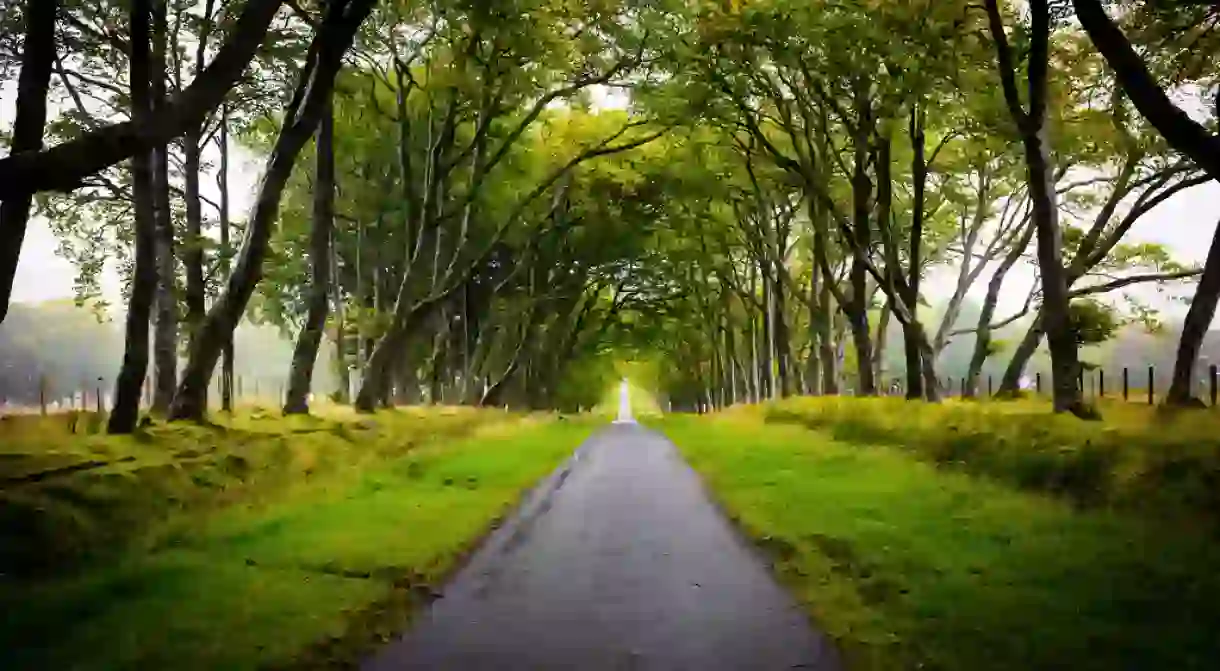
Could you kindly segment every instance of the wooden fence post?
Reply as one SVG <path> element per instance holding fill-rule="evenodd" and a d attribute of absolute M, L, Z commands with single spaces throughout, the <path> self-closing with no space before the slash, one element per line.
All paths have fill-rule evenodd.
<path fill-rule="evenodd" d="M 987 377 L 987 393 L 989 399 L 993 394 L 993 383 L 992 376 L 989 374 Z"/>
<path fill-rule="evenodd" d="M 1042 382 L 1041 373 L 1039 372 L 1035 374 L 1035 388 L 1036 394 L 1041 394 L 1042 390 Z"/>
<path fill-rule="evenodd" d="M 1147 369 L 1147 399 L 1149 405 L 1154 405 L 1155 394 L 1154 385 L 1155 385 L 1154 378 L 1154 367 L 1150 364 Z"/>
<path fill-rule="evenodd" d="M 1098 371 L 1097 386 L 1098 396 L 1104 398 L 1105 394 L 1105 384 L 1104 369 L 1099 369 Z"/>
<path fill-rule="evenodd" d="M 103 405 L 102 401 L 101 384 L 103 381 L 103 377 L 98 377 L 97 381 L 98 383 L 96 390 L 96 409 L 98 414 L 101 414 L 103 412 L 102 405 Z"/>
<path fill-rule="evenodd" d="M 1215 407 L 1217 403 L 1217 365 L 1212 363 L 1209 367 L 1209 386 L 1210 402 L 1213 407 Z"/>
<path fill-rule="evenodd" d="M 1127 367 L 1123 367 L 1122 372 L 1122 385 L 1123 391 L 1122 393 L 1124 402 L 1129 400 L 1129 371 Z"/>
<path fill-rule="evenodd" d="M 47 415 L 47 404 L 46 400 L 47 386 L 47 379 L 45 374 L 40 374 L 39 380 L 40 411 L 43 416 Z"/>

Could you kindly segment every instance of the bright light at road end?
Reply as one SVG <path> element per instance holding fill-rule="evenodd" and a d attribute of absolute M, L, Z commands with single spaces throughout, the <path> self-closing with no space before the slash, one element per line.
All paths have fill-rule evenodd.
<path fill-rule="evenodd" d="M 614 423 L 636 423 L 632 415 L 630 403 L 630 398 L 627 379 L 625 378 L 621 381 L 620 390 L 620 399 L 618 416 Z"/>

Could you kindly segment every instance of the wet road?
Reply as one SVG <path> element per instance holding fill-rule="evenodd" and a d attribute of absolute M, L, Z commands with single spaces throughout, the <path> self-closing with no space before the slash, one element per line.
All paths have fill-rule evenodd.
<path fill-rule="evenodd" d="M 516 670 L 571 669 L 759 670 L 800 668 L 829 671 L 841 668 L 829 643 L 812 629 L 791 598 L 774 581 L 764 563 L 740 539 L 708 499 L 698 478 L 664 437 L 632 423 L 618 421 L 586 441 L 569 462 L 535 490 L 515 516 L 494 533 L 403 638 L 384 647 L 362 667 L 367 671 L 406 669 Z"/>

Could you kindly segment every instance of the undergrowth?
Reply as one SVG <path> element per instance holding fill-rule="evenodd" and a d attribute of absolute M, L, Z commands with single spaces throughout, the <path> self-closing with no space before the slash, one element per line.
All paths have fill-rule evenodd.
<path fill-rule="evenodd" d="M 487 421 L 504 420 L 506 414 L 455 408 L 438 411 L 396 410 L 365 418 L 354 415 L 282 417 L 268 410 L 254 409 L 210 425 L 179 423 L 146 426 L 129 436 L 109 436 L 82 430 L 95 414 L 10 417 L 0 421 L 0 568 L 0 573 L 23 575 L 51 573 L 85 561 L 111 556 L 133 542 L 156 543 L 156 535 L 181 514 L 279 495 L 280 490 L 344 471 L 358 472 L 373 463 L 404 454 L 423 441 L 461 437 Z"/>
<path fill-rule="evenodd" d="M 763 410 L 767 422 L 796 424 L 825 431 L 837 439 L 862 445 L 881 444 L 897 447 L 936 464 L 986 476 L 1026 489 L 1048 492 L 1082 506 L 1113 506 L 1187 518 L 1202 518 L 1213 525 L 1220 521 L 1220 414 L 1205 410 L 1172 412 L 1118 402 L 1101 405 L 1104 422 L 1085 422 L 1066 415 L 1051 415 L 1048 405 L 1031 399 L 1002 402 L 968 402 L 952 400 L 935 405 L 892 398 L 822 398 L 793 398 L 766 406 Z"/>
<path fill-rule="evenodd" d="M 287 669 L 349 667 L 374 645 L 402 631 L 415 607 L 434 596 L 438 584 L 527 487 L 555 468 L 592 428 L 590 422 L 455 409 L 423 412 L 399 410 L 369 417 L 281 418 L 255 413 L 218 427 L 151 427 L 142 438 L 104 438 L 89 446 L 64 442 L 63 450 L 84 456 L 137 459 L 22 485 L 32 499 L 60 503 L 62 511 L 43 521 L 57 538 L 69 531 L 85 532 L 91 560 L 49 574 L 0 576 L 0 669 Z M 45 490 L 45 483 L 59 481 L 58 490 Z"/>

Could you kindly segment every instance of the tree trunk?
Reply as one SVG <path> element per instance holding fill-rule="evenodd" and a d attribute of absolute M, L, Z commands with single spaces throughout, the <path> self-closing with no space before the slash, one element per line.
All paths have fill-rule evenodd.
<path fill-rule="evenodd" d="M 1217 303 L 1220 298 L 1220 225 L 1218 225 L 1213 236 L 1202 275 L 1184 321 L 1175 361 L 1172 380 L 1165 403 L 1171 406 L 1199 406 L 1204 405 L 1192 394 L 1194 373 L 1202 343 L 1215 315 Z"/>
<path fill-rule="evenodd" d="M 1069 412 L 1084 417 L 1093 414 L 1084 406 L 1082 393 L 1077 384 L 1080 369 L 1076 341 L 1070 325 L 1068 283 L 1062 260 L 1062 237 L 1058 217 L 1058 205 L 1047 133 L 1047 87 L 1051 22 L 1049 0 L 1033 0 L 1030 4 L 1030 40 L 1027 71 L 1029 112 L 1024 111 L 1016 85 L 1016 67 L 1013 61 L 997 0 L 986 0 L 992 39 L 996 46 L 1001 80 L 1010 115 L 1019 130 L 1024 151 L 1033 223 L 1037 241 L 1037 254 L 1042 286 L 1041 328 L 1046 331 L 1052 363 L 1053 405 L 1055 412 Z"/>
<path fill-rule="evenodd" d="M 761 374 L 763 389 L 763 398 L 769 400 L 774 399 L 776 394 L 775 385 L 774 355 L 775 353 L 773 319 L 773 296 L 771 290 L 771 284 L 766 273 L 762 273 L 761 277 L 764 308 L 763 313 L 761 359 L 762 370 Z"/>
<path fill-rule="evenodd" d="M 178 304 L 176 292 L 176 268 L 174 252 L 175 232 L 169 192 L 169 144 L 163 144 L 153 149 L 153 180 L 156 233 L 156 248 L 158 283 L 155 299 L 153 400 L 152 413 L 164 415 L 173 399 L 177 378 L 178 328 Z M 152 36 L 152 74 L 150 91 L 155 115 L 165 104 L 165 69 L 168 31 L 165 0 L 158 0 L 154 2 Z"/>
<path fill-rule="evenodd" d="M 907 280 L 908 290 L 903 299 L 913 321 L 918 319 L 918 303 L 921 268 L 922 235 L 925 203 L 925 194 L 928 169 L 925 157 L 924 108 L 917 102 L 911 110 L 908 130 L 913 152 L 911 165 L 913 182 L 912 223 L 909 243 Z M 923 374 L 924 363 L 917 336 L 905 325 L 903 329 L 904 355 L 906 366 L 906 386 L 905 395 L 907 399 L 919 399 L 924 397 Z M 935 361 L 929 363 L 934 367 Z"/>
<path fill-rule="evenodd" d="M 131 163 L 133 197 L 135 262 L 130 299 L 127 313 L 124 358 L 115 386 L 114 403 L 108 422 L 108 433 L 123 434 L 134 432 L 138 419 L 141 395 L 148 364 L 149 326 L 157 280 L 155 245 L 156 215 L 153 188 L 153 158 L 151 150 L 133 156 Z M 130 45 L 129 59 L 132 118 L 136 124 L 145 121 L 152 113 L 151 96 L 149 88 L 152 69 L 149 46 L 152 0 L 133 0 L 131 8 Z"/>
<path fill-rule="evenodd" d="M 310 239 L 310 283 L 307 289 L 307 316 L 295 346 L 289 377 L 289 385 L 283 409 L 284 414 L 307 414 L 309 410 L 308 402 L 316 360 L 325 329 L 329 308 L 331 251 L 330 246 L 333 229 L 335 192 L 335 178 L 333 144 L 333 110 L 328 100 L 319 123 L 316 139 L 316 167 L 313 198 L 313 218 Z"/>
<path fill-rule="evenodd" d="M 967 374 L 964 395 L 968 398 L 974 398 L 978 393 L 978 382 L 984 363 L 990 355 L 992 332 L 990 325 L 995 313 L 1001 289 L 1007 274 L 1019 259 L 1031 241 L 1034 231 L 1033 225 L 1027 225 L 1025 230 L 1001 262 L 989 282 L 988 288 L 977 324 L 976 338 Z M 1017 380 L 1021 376 L 1018 371 Z"/>
<path fill-rule="evenodd" d="M 350 402 L 351 384 L 350 370 L 346 348 L 346 317 L 341 284 L 339 277 L 339 256 L 336 245 L 336 232 L 332 221 L 330 252 L 331 302 L 335 317 L 335 337 L 334 344 L 335 350 L 336 372 L 339 383 L 337 398 L 340 403 L 346 404 Z"/>
<path fill-rule="evenodd" d="M 206 315 L 206 297 L 202 224 L 202 210 L 200 196 L 201 147 L 202 137 L 198 132 L 193 132 L 186 137 L 184 143 L 186 241 L 182 256 L 186 283 L 185 294 L 187 330 L 192 343 L 198 332 L 199 327 Z"/>
<path fill-rule="evenodd" d="M 874 349 L 872 357 L 874 378 L 878 384 L 888 386 L 884 378 L 886 349 L 890 324 L 892 317 L 892 308 L 887 301 L 879 315 L 876 337 L 874 339 Z M 904 336 L 907 328 L 903 326 Z"/>
<path fill-rule="evenodd" d="M 1043 335 L 1042 322 L 1042 313 L 1040 311 L 1014 351 L 1004 372 L 998 389 L 995 395 L 999 398 L 1009 398 L 1017 395 L 1026 364 L 1036 351 Z"/>
<path fill-rule="evenodd" d="M 1044 127 L 1033 137 L 1025 138 L 1034 224 L 1037 238 L 1037 253 L 1042 283 L 1042 321 L 1046 334 L 1051 357 L 1053 394 L 1053 407 L 1056 412 L 1071 412 L 1078 415 L 1085 413 L 1082 395 L 1077 383 L 1080 371 L 1077 346 L 1070 324 L 1068 291 L 1062 261 L 1062 237 L 1058 222 L 1058 211 Z"/>
<path fill-rule="evenodd" d="M 55 40 L 56 18 L 60 0 L 27 0 L 25 10 L 26 21 L 20 74 L 17 86 L 16 113 L 10 141 L 10 154 L 14 156 L 26 152 L 36 152 L 42 149 L 46 120 L 47 96 L 52 68 L 55 60 Z M 28 223 L 32 198 L 30 192 L 7 196 L 0 204 L 0 324 L 5 320 L 11 297 L 11 292 Z"/>
<path fill-rule="evenodd" d="M 787 320 L 787 306 L 786 295 L 781 273 L 787 272 L 781 259 L 776 258 L 774 264 L 775 279 L 773 294 L 773 308 L 774 340 L 777 359 L 778 385 L 778 393 L 781 398 L 788 398 L 792 393 L 791 366 L 791 340 Z"/>
<path fill-rule="evenodd" d="M 230 240 L 229 197 L 228 178 L 229 167 L 228 160 L 228 112 L 227 105 L 222 105 L 219 122 L 219 163 L 217 176 L 219 199 L 220 270 L 222 276 L 226 282 L 230 272 L 229 250 Z M 233 334 L 229 333 L 224 338 L 222 349 L 221 391 L 222 411 L 231 413 L 233 409 L 234 357 Z M 200 324 L 192 337 L 192 346 L 198 337 Z"/>
<path fill-rule="evenodd" d="M 313 133 L 334 83 L 335 76 L 360 24 L 372 9 L 376 0 L 352 0 L 346 3 L 334 2 L 328 3 L 326 19 L 315 35 L 284 123 L 268 161 L 233 274 L 228 281 L 224 292 L 210 311 L 194 345 L 171 409 L 172 418 L 202 420 L 206 402 L 207 385 L 226 338 L 234 331 L 262 274 L 262 264 L 270 245 L 270 239 L 285 185 L 291 174 L 298 153 Z"/>

